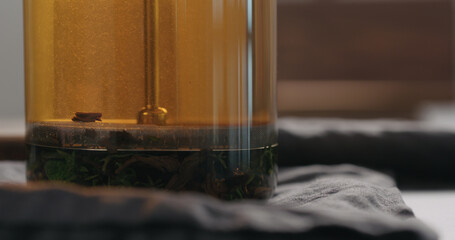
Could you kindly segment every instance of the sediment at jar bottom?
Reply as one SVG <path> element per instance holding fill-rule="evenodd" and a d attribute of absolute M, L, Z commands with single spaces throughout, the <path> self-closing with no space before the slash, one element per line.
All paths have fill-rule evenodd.
<path fill-rule="evenodd" d="M 277 181 L 276 146 L 252 150 L 242 150 L 214 151 L 209 149 L 198 151 L 121 151 L 113 153 L 105 151 L 96 151 L 80 149 L 55 148 L 32 145 L 28 145 L 29 159 L 27 166 L 27 181 L 56 181 L 79 184 L 85 186 L 114 186 L 152 188 L 179 191 L 194 191 L 203 192 L 221 199 L 231 200 L 248 198 L 263 199 L 271 197 L 275 189 Z"/>

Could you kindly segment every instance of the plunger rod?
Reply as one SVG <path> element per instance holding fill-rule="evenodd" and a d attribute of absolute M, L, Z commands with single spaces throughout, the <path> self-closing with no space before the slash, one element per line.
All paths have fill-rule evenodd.
<path fill-rule="evenodd" d="M 167 110 L 159 106 L 159 0 L 144 0 L 144 32 L 145 60 L 144 58 L 145 66 L 145 107 L 138 113 L 138 124 L 145 124 L 164 125 L 166 124 Z"/>
<path fill-rule="evenodd" d="M 144 0 L 144 13 L 145 17 L 144 28 L 145 26 L 144 33 L 145 57 L 145 80 L 146 108 L 150 110 L 154 108 L 158 107 L 159 89 L 159 65 L 158 42 L 159 26 L 158 22 L 159 17 L 158 4 L 158 0 Z"/>

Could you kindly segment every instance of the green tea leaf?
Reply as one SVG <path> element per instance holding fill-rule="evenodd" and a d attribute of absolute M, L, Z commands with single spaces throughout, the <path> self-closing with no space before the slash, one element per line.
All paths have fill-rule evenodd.
<path fill-rule="evenodd" d="M 68 167 L 66 163 L 62 161 L 50 161 L 46 162 L 45 167 L 46 174 L 49 180 L 58 181 L 65 181 L 63 182 L 71 181 L 76 179 L 76 177 Z"/>
<path fill-rule="evenodd" d="M 76 163 L 75 158 L 76 158 L 74 150 L 71 154 L 60 150 L 56 150 L 60 158 L 59 160 L 48 160 L 45 165 L 45 171 L 47 176 L 49 180 L 58 181 L 69 182 L 73 181 L 77 179 Z"/>
<path fill-rule="evenodd" d="M 227 165 L 224 159 L 220 158 L 219 161 L 224 168 L 227 169 Z"/>
<path fill-rule="evenodd" d="M 89 171 L 86 167 L 82 166 L 80 167 L 79 168 L 79 172 L 82 173 L 88 173 Z"/>
<path fill-rule="evenodd" d="M 250 177 L 245 184 L 245 185 L 249 185 L 255 178 L 255 176 L 253 175 L 251 176 Z"/>
<path fill-rule="evenodd" d="M 90 176 L 84 179 L 85 181 L 89 181 L 99 177 L 99 176 L 97 173 L 96 175 Z"/>

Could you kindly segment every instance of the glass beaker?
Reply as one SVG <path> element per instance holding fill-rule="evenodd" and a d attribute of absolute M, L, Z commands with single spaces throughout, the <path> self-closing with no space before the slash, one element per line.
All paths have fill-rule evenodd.
<path fill-rule="evenodd" d="M 24 0 L 26 69 L 26 108 L 29 155 L 27 177 L 29 181 L 47 180 L 69 182 L 89 186 L 126 186 L 201 191 L 223 199 L 264 198 L 271 196 L 276 185 L 276 105 L 275 101 L 276 65 L 276 0 Z"/>

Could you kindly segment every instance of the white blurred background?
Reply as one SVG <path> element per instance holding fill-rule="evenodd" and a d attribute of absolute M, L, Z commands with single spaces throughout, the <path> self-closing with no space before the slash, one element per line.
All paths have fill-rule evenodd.
<path fill-rule="evenodd" d="M 22 0 L 1 0 L 0 3 L 0 135 L 18 135 L 23 134 L 25 128 L 24 115 L 24 80 L 23 41 Z"/>

